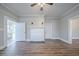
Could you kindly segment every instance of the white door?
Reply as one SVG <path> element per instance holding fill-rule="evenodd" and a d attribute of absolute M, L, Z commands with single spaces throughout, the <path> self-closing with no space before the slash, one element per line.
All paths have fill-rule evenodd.
<path fill-rule="evenodd" d="M 17 23 L 16 26 L 16 41 L 25 41 L 25 23 Z"/>
<path fill-rule="evenodd" d="M 36 28 L 32 29 L 31 30 L 31 41 L 44 41 L 44 29 Z"/>

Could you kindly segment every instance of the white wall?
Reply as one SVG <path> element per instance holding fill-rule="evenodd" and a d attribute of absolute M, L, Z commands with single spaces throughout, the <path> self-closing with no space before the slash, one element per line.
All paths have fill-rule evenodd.
<path fill-rule="evenodd" d="M 3 17 L 0 13 L 0 49 L 3 47 L 4 43 L 4 24 L 3 26 L 4 22 Z"/>
<path fill-rule="evenodd" d="M 25 22 L 26 26 L 25 24 L 25 34 L 26 32 L 25 36 L 26 34 L 26 38 L 29 42 L 30 36 L 30 28 L 39 26 L 40 27 L 42 26 L 39 24 L 37 24 L 43 22 L 44 24 L 44 17 L 42 16 L 27 16 L 25 17 L 19 17 L 19 21 L 17 22 Z M 31 25 L 31 23 L 32 22 L 35 24 Z M 44 25 L 43 24 L 43 26 L 44 26 Z"/>
<path fill-rule="evenodd" d="M 61 34 L 60 33 L 61 40 L 68 41 L 68 20 L 64 18 L 65 19 L 61 19 L 60 22 L 60 27 L 61 25 L 60 29 L 61 28 L 60 32 Z"/>
<path fill-rule="evenodd" d="M 45 17 L 45 39 L 60 39 L 60 26 L 59 22 L 60 20 L 53 17 Z M 48 25 L 49 25 L 49 26 L 48 27 Z M 50 34 L 51 34 L 51 35 L 50 36 Z"/>
<path fill-rule="evenodd" d="M 17 22 L 26 22 L 26 30 L 25 28 L 26 32 L 26 38 L 28 41 L 30 37 L 29 28 L 29 21 L 33 21 L 31 20 L 35 21 L 33 20 L 43 19 L 44 18 L 45 29 L 45 39 L 59 39 L 60 37 L 60 27 L 59 20 L 57 18 L 49 17 L 45 17 L 41 16 L 43 17 L 39 16 L 27 16 L 25 17 L 19 17 L 19 21 Z M 51 28 L 49 26 L 47 27 L 47 24 L 51 24 L 52 27 L 50 32 L 50 29 L 47 29 L 46 31 L 46 28 Z M 50 33 L 47 33 L 48 32 Z"/>
<path fill-rule="evenodd" d="M 72 43 L 72 40 L 70 38 L 70 21 L 72 18 L 73 17 L 79 15 L 79 5 L 78 7 L 71 11 L 66 15 L 65 16 L 63 19 L 62 17 L 60 22 L 61 26 L 61 32 L 60 30 L 61 34 L 61 40 L 62 40 L 68 43 Z"/>
<path fill-rule="evenodd" d="M 7 35 L 6 31 L 8 30 L 5 30 L 6 26 L 6 18 L 3 17 L 6 16 L 14 18 L 17 18 L 15 15 L 9 12 L 3 7 L 0 5 L 0 49 L 3 49 L 6 43 L 6 37 L 7 39 L 6 33 Z M 14 19 L 13 21 L 15 21 Z"/>

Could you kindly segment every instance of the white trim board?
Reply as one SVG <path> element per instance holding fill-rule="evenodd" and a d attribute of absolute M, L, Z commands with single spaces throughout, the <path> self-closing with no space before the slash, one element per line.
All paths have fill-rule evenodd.
<path fill-rule="evenodd" d="M 72 44 L 72 42 L 62 39 L 58 38 L 51 38 L 53 39 L 47 38 L 49 39 L 46 38 L 45 40 L 53 40 L 58 39 L 68 44 Z M 29 41 L 31 40 L 26 40 Z"/>
<path fill-rule="evenodd" d="M 29 40 L 25 40 L 25 41 L 32 41 L 30 39 Z M 45 39 L 41 41 L 45 41 Z M 35 41 L 35 42 L 38 42 L 38 41 Z M 40 41 L 39 41 L 40 42 Z"/>
<path fill-rule="evenodd" d="M 72 44 L 73 43 L 64 39 L 59 39 L 62 41 L 68 44 Z"/>
<path fill-rule="evenodd" d="M 61 39 L 57 37 L 53 37 L 55 38 L 44 38 L 47 39 L 53 39 L 51 40 L 56 39 Z"/>
<path fill-rule="evenodd" d="M 76 5 L 72 8 L 70 9 L 61 16 L 64 17 L 70 13 L 71 12 L 78 7 L 79 7 L 79 4 Z"/>
<path fill-rule="evenodd" d="M 52 38 L 44 38 L 44 41 L 49 39 L 53 40 L 57 39 L 61 39 L 59 38 L 56 37 Z M 26 39 L 28 40 L 24 40 L 26 41 L 30 41 L 30 39 Z"/>
<path fill-rule="evenodd" d="M 53 40 L 58 39 L 68 44 L 72 44 L 73 43 L 66 40 L 59 38 L 51 38 L 53 39 L 47 38 L 49 39 L 46 38 L 45 40 Z"/>

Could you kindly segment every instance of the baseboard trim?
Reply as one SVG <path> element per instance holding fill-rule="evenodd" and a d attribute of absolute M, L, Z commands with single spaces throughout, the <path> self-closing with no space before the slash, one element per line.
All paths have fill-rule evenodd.
<path fill-rule="evenodd" d="M 66 41 L 68 40 L 60 39 L 62 41 L 68 44 L 72 44 L 72 42 Z"/>
<path fill-rule="evenodd" d="M 29 42 L 44 42 L 46 40 L 40 41 L 34 41 L 26 40 Z"/>
<path fill-rule="evenodd" d="M 50 39 L 50 40 L 61 39 L 59 38 L 45 38 L 44 41 Z M 28 41 L 30 41 L 30 39 L 25 40 Z"/>
<path fill-rule="evenodd" d="M 72 42 L 66 40 L 61 38 L 45 38 L 45 40 L 53 40 L 58 39 L 68 44 L 72 44 Z M 31 40 L 26 40 L 29 41 Z"/>
<path fill-rule="evenodd" d="M 30 42 L 32 40 L 29 39 L 25 40 Z M 39 40 L 39 43 L 41 41 L 45 41 L 45 39 L 43 40 Z M 36 42 L 38 42 L 37 40 Z"/>
<path fill-rule="evenodd" d="M 58 37 L 55 37 L 51 38 L 44 38 L 47 39 L 53 39 L 51 40 L 56 39 L 61 39 L 59 37 L 57 38 Z"/>

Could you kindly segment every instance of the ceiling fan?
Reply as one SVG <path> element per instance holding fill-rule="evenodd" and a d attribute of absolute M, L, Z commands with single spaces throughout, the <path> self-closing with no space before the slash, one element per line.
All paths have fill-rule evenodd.
<path fill-rule="evenodd" d="M 44 4 L 45 5 L 53 5 L 53 3 L 34 3 L 30 5 L 32 6 L 30 7 L 33 7 L 37 5 L 39 5 L 41 7 L 40 10 L 43 11 Z"/>

